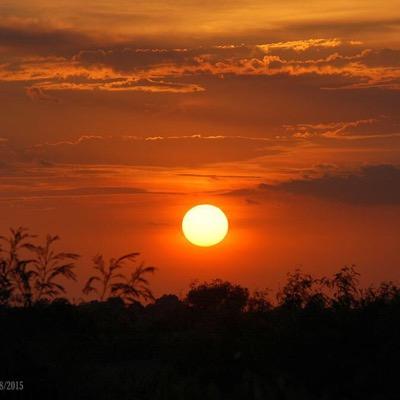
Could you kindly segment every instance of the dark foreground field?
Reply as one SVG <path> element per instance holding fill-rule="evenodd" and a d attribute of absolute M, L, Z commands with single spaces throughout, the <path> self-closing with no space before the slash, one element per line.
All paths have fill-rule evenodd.
<path fill-rule="evenodd" d="M 357 286 L 357 275 L 352 268 L 345 268 L 329 280 L 316 280 L 299 272 L 289 275 L 287 284 L 272 303 L 263 293 L 249 294 L 247 289 L 220 281 L 194 285 L 183 300 L 168 294 L 143 307 L 138 301 L 127 305 L 119 298 L 73 305 L 62 299 L 20 307 L 3 306 L 0 310 L 1 337 L 0 346 L 2 380 L 24 380 L 24 390 L 17 393 L 21 398 L 48 399 L 132 399 L 136 400 L 187 399 L 193 400 L 242 399 L 266 400 L 285 399 L 399 399 L 400 327 L 400 290 L 392 284 L 383 284 L 376 289 L 360 290 Z"/>

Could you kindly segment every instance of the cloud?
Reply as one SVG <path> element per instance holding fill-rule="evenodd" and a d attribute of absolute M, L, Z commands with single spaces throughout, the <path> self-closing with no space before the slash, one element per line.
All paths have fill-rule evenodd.
<path fill-rule="evenodd" d="M 212 40 L 224 42 L 235 39 L 240 43 L 246 38 L 258 39 L 262 37 L 273 38 L 274 41 L 293 41 L 299 38 L 310 37 L 349 37 L 353 40 L 355 35 L 386 37 L 393 32 L 398 24 L 398 3 L 394 0 L 386 0 L 383 8 L 380 3 L 366 0 L 355 4 L 343 1 L 326 1 L 322 3 L 315 0 L 302 3 L 297 0 L 287 0 L 280 2 L 274 2 L 262 0 L 234 0 L 228 1 L 194 0 L 157 0 L 116 2 L 87 0 L 84 5 L 76 0 L 61 0 L 56 3 L 49 0 L 25 0 L 21 2 L 5 2 L 1 6 L 1 16 L 15 16 L 21 18 L 33 17 L 44 26 L 50 21 L 58 28 L 68 28 L 75 31 L 86 31 L 99 33 L 108 32 L 123 35 L 133 43 L 143 36 L 154 37 L 160 42 L 174 39 L 188 42 Z"/>
<path fill-rule="evenodd" d="M 336 122 L 313 124 L 304 124 L 288 125 L 284 126 L 287 131 L 292 133 L 292 137 L 298 138 L 307 139 L 315 137 L 324 137 L 331 138 L 342 137 L 346 135 L 351 129 L 365 124 L 373 124 L 378 120 L 370 118 L 370 119 L 361 120 L 345 122 L 342 121 Z"/>
<path fill-rule="evenodd" d="M 50 144 L 37 145 L 26 154 L 33 158 L 58 163 L 95 164 L 118 164 L 156 166 L 193 166 L 246 160 L 262 156 L 277 154 L 284 150 L 279 147 L 279 142 L 264 138 L 257 138 L 237 136 L 213 136 L 191 135 L 193 136 L 145 137 L 124 136 L 120 137 L 84 136 L 75 141 L 69 141 Z"/>
<path fill-rule="evenodd" d="M 188 84 L 177 82 L 170 82 L 161 80 L 145 79 L 129 79 L 116 79 L 103 82 L 96 81 L 74 82 L 52 82 L 44 83 L 39 86 L 33 86 L 27 90 L 29 97 L 41 100 L 49 100 L 54 98 L 46 94 L 44 91 L 66 91 L 70 90 L 79 91 L 87 91 L 96 90 L 114 92 L 139 91 L 153 93 L 191 93 L 200 92 L 205 90 L 202 86 L 195 84 Z"/>
<path fill-rule="evenodd" d="M 298 196 L 305 196 L 356 205 L 400 205 L 400 167 L 395 165 L 387 164 L 371 165 L 364 166 L 355 171 L 342 171 L 335 169 L 325 171 L 319 176 L 308 176 L 301 178 L 296 178 L 275 184 L 262 183 L 255 189 L 245 189 L 234 191 L 229 194 L 234 195 L 247 196 L 251 195 L 256 198 L 267 198 L 277 193 L 286 193 Z M 318 174 L 322 170 L 317 170 L 313 173 Z"/>
<path fill-rule="evenodd" d="M 98 68 L 94 66 L 90 68 L 62 57 L 48 56 L 50 57 L 31 57 L 0 65 L 0 82 L 25 82 L 31 84 L 25 91 L 32 100 L 51 101 L 55 98 L 48 93 L 55 91 L 88 91 L 97 90 L 114 92 L 137 91 L 160 93 L 191 93 L 204 91 L 203 87 L 198 84 L 167 80 L 160 77 L 154 78 L 149 77 L 149 73 L 132 74 L 131 72 L 122 73 L 105 66 Z"/>
<path fill-rule="evenodd" d="M 138 48 L 128 48 L 118 49 L 105 50 L 101 49 L 93 50 L 85 50 L 81 51 L 72 58 L 72 61 L 79 63 L 81 65 L 89 67 L 102 66 L 110 67 L 117 71 L 133 71 L 138 69 L 147 68 L 150 66 L 172 65 L 188 63 L 196 52 L 186 49 Z"/>
<path fill-rule="evenodd" d="M 294 138 L 303 139 L 323 138 L 342 139 L 346 139 L 348 140 L 389 136 L 400 136 L 400 121 L 398 117 L 394 116 L 390 117 L 382 116 L 378 118 L 371 118 L 352 121 L 339 121 L 311 124 L 313 123 L 304 123 L 292 125 L 284 125 L 285 130 Z"/>
<path fill-rule="evenodd" d="M 277 49 L 289 49 L 293 50 L 297 52 L 303 52 L 312 48 L 332 48 L 339 47 L 342 43 L 341 39 L 335 38 L 330 39 L 313 39 L 292 41 L 280 42 L 261 45 L 256 46 L 267 53 Z"/>
<path fill-rule="evenodd" d="M 396 13 L 388 14 L 384 19 L 377 14 L 372 11 L 369 18 L 359 18 L 359 14 L 348 19 L 342 19 L 337 17 L 330 20 L 321 21 L 321 19 L 316 19 L 313 21 L 294 21 L 290 24 L 286 24 L 285 29 L 295 34 L 299 37 L 306 37 L 310 35 L 325 37 L 330 37 L 333 35 L 343 38 L 347 38 L 354 41 L 354 38 L 362 38 L 363 41 L 370 41 L 384 43 L 390 41 L 396 43 L 396 35 L 400 29 L 400 19 L 395 17 Z"/>
<path fill-rule="evenodd" d="M 400 69 L 399 65 L 400 51 L 392 49 L 373 50 L 365 47 L 359 41 L 346 41 L 334 39 L 312 39 L 251 45 L 231 45 L 172 49 L 164 48 L 121 48 L 82 50 L 70 57 L 53 55 L 43 56 L 17 57 L 13 61 L 0 65 L 0 80 L 11 82 L 32 82 L 34 87 L 49 91 L 54 90 L 88 90 L 97 89 L 111 91 L 123 91 L 130 90 L 156 92 L 190 93 L 206 89 L 195 81 L 202 76 L 258 76 L 267 78 L 277 76 L 289 78 L 307 77 L 309 85 L 317 85 L 323 89 L 355 89 L 376 88 L 396 90 L 400 88 Z M 187 82 L 188 76 L 195 82 Z"/>
<path fill-rule="evenodd" d="M 52 26 L 47 20 L 46 26 L 34 19 L 13 17 L 5 19 L 0 19 L 0 47 L 8 50 L 15 54 L 35 55 L 64 54 L 69 54 L 75 52 L 83 46 L 95 46 L 97 42 L 94 37 L 80 31 L 63 27 Z"/>

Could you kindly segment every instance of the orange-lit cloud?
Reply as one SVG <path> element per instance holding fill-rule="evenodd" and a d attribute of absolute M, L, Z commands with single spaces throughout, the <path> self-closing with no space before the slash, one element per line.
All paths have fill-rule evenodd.
<path fill-rule="evenodd" d="M 89 90 L 96 89 L 109 91 L 126 90 L 158 92 L 189 93 L 208 89 L 197 82 L 198 77 L 209 75 L 221 77 L 228 75 L 245 76 L 285 76 L 290 77 L 307 76 L 310 85 L 318 85 L 321 89 L 382 88 L 398 90 L 400 80 L 399 51 L 363 48 L 361 42 L 332 39 L 309 39 L 300 41 L 279 42 L 259 45 L 225 46 L 216 46 L 208 48 L 161 49 L 155 48 L 129 48 L 102 50 L 85 50 L 69 57 L 53 56 L 17 57 L 11 62 L 0 64 L 0 80 L 7 82 L 24 82 L 42 90 Z M 178 82 L 185 77 L 191 77 L 192 82 Z M 323 81 L 317 77 L 327 77 Z"/>
<path fill-rule="evenodd" d="M 256 46 L 267 53 L 277 49 L 293 50 L 298 52 L 305 51 L 311 48 L 332 48 L 339 47 L 342 43 L 341 39 L 333 38 L 331 39 L 313 39 L 292 41 L 272 43 L 268 44 L 260 45 Z M 351 41 L 350 44 L 363 44 L 358 41 L 357 42 Z"/>

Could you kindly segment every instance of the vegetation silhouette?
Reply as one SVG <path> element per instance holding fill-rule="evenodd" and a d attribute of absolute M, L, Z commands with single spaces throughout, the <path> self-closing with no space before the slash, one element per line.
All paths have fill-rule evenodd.
<path fill-rule="evenodd" d="M 74 261 L 78 259 L 79 255 L 74 253 L 60 252 L 58 253 L 53 250 L 54 243 L 59 240 L 58 236 L 47 235 L 44 246 L 36 245 L 28 243 L 25 247 L 34 254 L 34 258 L 30 262 L 32 268 L 31 272 L 32 276 L 35 280 L 34 285 L 36 292 L 35 301 L 48 300 L 53 299 L 66 292 L 64 286 L 55 281 L 60 277 L 62 277 L 76 281 L 76 275 L 74 271 L 75 265 Z"/>
<path fill-rule="evenodd" d="M 400 356 L 400 289 L 394 282 L 383 282 L 376 287 L 360 288 L 360 276 L 354 265 L 346 266 L 330 277 L 314 277 L 297 269 L 288 274 L 286 282 L 275 296 L 267 289 L 251 293 L 247 288 L 220 279 L 192 284 L 182 299 L 170 293 L 154 299 L 147 276 L 155 271 L 155 267 L 135 266 L 139 253 L 133 253 L 105 262 L 101 254 L 94 258 L 95 275 L 91 276 L 84 287 L 84 293 L 96 293 L 99 299 L 72 304 L 62 296 L 66 294 L 60 278 L 75 280 L 76 253 L 56 253 L 53 247 L 58 237 L 48 236 L 43 246 L 31 244 L 36 238 L 25 229 L 17 228 L 5 239 L 0 261 L 0 377 L 24 381 L 23 398 L 58 399 L 123 399 L 146 400 L 178 399 L 227 400 L 303 400 L 398 399 L 398 360 Z M 122 273 L 125 266 L 133 266 L 133 272 L 126 276 Z"/>
<path fill-rule="evenodd" d="M 126 262 L 135 262 L 139 253 L 132 253 L 116 258 L 111 258 L 107 266 L 102 255 L 97 255 L 93 258 L 94 268 L 99 274 L 90 277 L 87 281 L 83 289 L 83 294 L 88 294 L 95 292 L 99 294 L 99 300 L 103 301 L 112 295 L 120 297 L 127 302 L 133 302 L 141 298 L 145 300 L 153 300 L 154 296 L 149 287 L 149 283 L 144 275 L 155 272 L 155 267 L 140 265 L 134 270 L 128 278 L 123 275 L 120 271 Z M 97 281 L 100 287 L 98 290 L 94 285 Z"/>
<path fill-rule="evenodd" d="M 0 236 L 0 240 L 5 243 L 5 247 L 0 247 L 0 254 L 2 258 L 0 262 L 0 300 L 1 304 L 9 304 L 29 306 L 33 303 L 44 300 L 51 300 L 66 292 L 64 286 L 57 281 L 62 277 L 67 279 L 76 280 L 76 276 L 74 272 L 75 265 L 74 261 L 78 259 L 79 254 L 62 252 L 58 253 L 53 249 L 55 243 L 60 237 L 47 235 L 44 246 L 36 245 L 30 242 L 37 236 L 29 234 L 26 228 L 20 227 L 16 229 L 10 229 L 10 233 L 9 237 Z M 25 256 L 22 254 L 25 250 Z"/>

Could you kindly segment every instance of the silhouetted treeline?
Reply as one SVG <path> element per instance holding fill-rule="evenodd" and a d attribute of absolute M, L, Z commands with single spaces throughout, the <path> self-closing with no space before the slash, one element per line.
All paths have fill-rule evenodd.
<path fill-rule="evenodd" d="M 359 275 L 353 266 L 345 267 L 331 277 L 315 278 L 298 270 L 288 274 L 287 282 L 274 297 L 267 291 L 251 293 L 244 287 L 220 280 L 193 284 L 182 299 L 172 294 L 154 298 L 139 266 L 136 281 L 117 276 L 119 262 L 136 258 L 129 254 L 125 260 L 118 258 L 106 263 L 98 258 L 95 264 L 98 279 L 92 279 L 84 288 L 96 286 L 100 300 L 71 304 L 67 299 L 49 295 L 40 297 L 35 286 L 34 295 L 25 297 L 16 289 L 22 300 L 18 305 L 5 302 L 0 307 L 0 353 L 1 357 L 0 374 L 3 380 L 24 380 L 24 391 L 19 393 L 21 398 L 50 399 L 132 399 L 136 400 L 186 399 L 195 400 L 240 399 L 261 400 L 399 399 L 398 368 L 400 356 L 400 288 L 389 282 L 365 289 L 359 288 Z M 130 282 L 131 289 L 124 291 L 118 284 Z M 149 300 L 144 304 L 139 302 L 140 297 Z"/>

